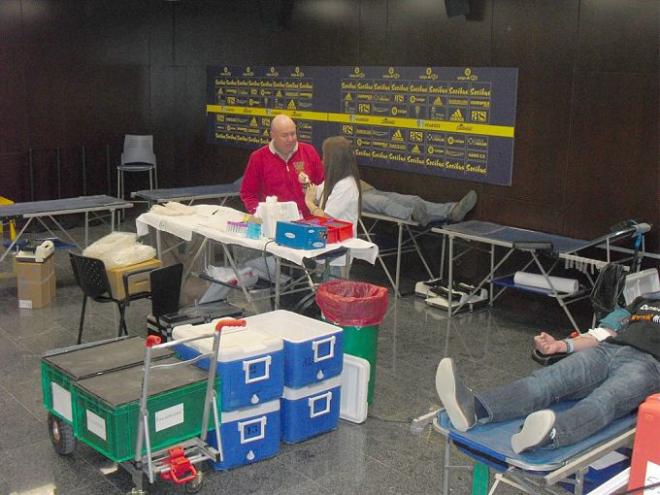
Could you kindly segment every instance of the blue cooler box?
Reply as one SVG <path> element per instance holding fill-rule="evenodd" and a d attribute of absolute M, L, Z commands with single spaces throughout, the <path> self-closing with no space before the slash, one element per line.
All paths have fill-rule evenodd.
<path fill-rule="evenodd" d="M 252 316 L 246 318 L 248 328 L 256 330 L 284 340 L 284 386 L 291 388 L 298 388 L 319 382 L 341 374 L 343 363 L 343 329 L 337 326 L 284 310 L 279 310 Z"/>
<path fill-rule="evenodd" d="M 241 327 L 226 327 L 222 331 L 217 369 L 216 371 L 221 380 L 220 399 L 222 411 L 230 411 L 263 403 L 280 397 L 283 390 L 284 364 L 283 343 L 281 339 L 264 333 Z M 212 339 L 208 338 L 181 345 L 175 347 L 177 355 L 182 359 L 190 359 L 202 353 L 211 352 Z M 175 340 L 210 332 L 217 322 L 217 320 L 209 324 L 197 325 L 185 325 L 177 327 L 172 331 Z M 196 364 L 203 369 L 208 369 L 208 359 L 203 359 Z"/>
<path fill-rule="evenodd" d="M 279 452 L 280 429 L 280 404 L 278 399 L 257 406 L 245 408 L 222 414 L 221 425 L 221 440 L 224 460 L 211 464 L 215 470 L 225 470 L 263 460 L 275 455 Z M 211 446 L 217 447 L 215 432 L 209 432 L 208 441 Z"/>
<path fill-rule="evenodd" d="M 285 443 L 297 443 L 318 435 L 332 430 L 337 427 L 340 411 L 340 401 L 341 377 L 335 377 L 320 383 L 296 389 L 285 387 L 281 401 L 282 439 Z"/>

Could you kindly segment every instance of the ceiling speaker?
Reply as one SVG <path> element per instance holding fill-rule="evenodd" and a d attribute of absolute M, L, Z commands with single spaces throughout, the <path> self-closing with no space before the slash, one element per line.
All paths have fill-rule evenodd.
<path fill-rule="evenodd" d="M 470 4 L 469 0 L 445 0 L 446 12 L 448 17 L 452 17 L 464 15 L 468 15 L 470 12 Z"/>

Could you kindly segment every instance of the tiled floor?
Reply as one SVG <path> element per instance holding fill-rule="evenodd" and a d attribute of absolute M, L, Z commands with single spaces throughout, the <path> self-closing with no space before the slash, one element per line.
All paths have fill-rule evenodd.
<path fill-rule="evenodd" d="M 528 310 L 512 309 L 521 305 L 499 304 L 496 308 L 459 316 L 448 322 L 446 314 L 411 296 L 397 301 L 391 299 L 388 312 L 380 330 L 375 400 L 365 424 L 357 425 L 341 421 L 337 430 L 297 445 L 282 445 L 279 455 L 264 462 L 226 472 L 208 472 L 201 493 L 269 494 L 441 494 L 442 484 L 441 465 L 444 447 L 442 436 L 429 430 L 414 436 L 409 429 L 411 419 L 428 411 L 439 403 L 434 388 L 434 370 L 440 358 L 453 355 L 468 384 L 477 389 L 496 385 L 527 374 L 537 366 L 530 358 L 531 338 L 537 328 L 565 329 L 567 325 L 561 314 L 546 300 L 530 299 Z M 73 456 L 63 458 L 54 452 L 48 436 L 45 411 L 41 404 L 39 359 L 43 351 L 75 343 L 82 294 L 74 282 L 66 253 L 56 253 L 58 295 L 52 306 L 37 310 L 18 310 L 15 279 L 0 280 L 0 454 L 2 461 L 0 472 L 0 494 L 63 494 L 80 495 L 127 493 L 132 487 L 130 477 L 88 446 L 79 443 Z M 114 335 L 117 320 L 114 306 L 90 303 L 85 335 L 86 342 Z M 144 334 L 144 318 L 149 309 L 148 302 L 137 302 L 127 310 L 130 334 Z M 470 472 L 456 469 L 450 479 L 451 493 L 466 494 L 470 492 Z M 381 280 L 378 269 L 361 265 L 354 268 L 353 277 Z M 152 489 L 152 493 L 184 493 L 160 481 Z M 413 266 L 403 272 L 413 279 L 417 268 Z M 455 461 L 464 460 L 454 451 Z M 504 488 L 501 493 L 518 493 Z M 9 268 L 5 261 L 0 270 Z"/>

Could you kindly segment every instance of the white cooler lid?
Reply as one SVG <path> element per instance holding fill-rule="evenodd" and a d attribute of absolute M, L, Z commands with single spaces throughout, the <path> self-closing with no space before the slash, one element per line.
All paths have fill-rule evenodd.
<path fill-rule="evenodd" d="M 313 395 L 341 386 L 340 376 L 332 378 L 309 385 L 299 388 L 295 388 L 284 387 L 282 398 L 289 400 L 296 400 Z"/>
<path fill-rule="evenodd" d="M 367 419 L 368 411 L 368 390 L 370 371 L 370 363 L 365 359 L 344 353 L 343 370 L 341 376 L 341 389 L 340 418 L 355 423 L 362 423 Z"/>
<path fill-rule="evenodd" d="M 247 357 L 261 355 L 283 350 L 283 342 L 281 338 L 266 334 L 246 327 L 224 327 L 222 331 L 218 360 L 224 362 L 233 361 Z M 220 318 L 210 323 L 198 325 L 184 325 L 175 327 L 172 333 L 174 339 L 187 338 L 212 332 Z M 201 353 L 211 353 L 213 338 L 207 338 L 184 344 Z"/>
<path fill-rule="evenodd" d="M 248 328 L 257 330 L 283 339 L 290 342 L 297 343 L 308 341 L 313 339 L 338 333 L 344 330 L 340 327 L 286 310 L 277 310 L 247 317 L 245 318 Z"/>
<path fill-rule="evenodd" d="M 223 411 L 221 415 L 221 423 L 223 424 L 252 417 L 261 416 L 274 412 L 279 411 L 280 407 L 280 403 L 279 398 L 256 406 L 242 408 L 227 412 Z"/>

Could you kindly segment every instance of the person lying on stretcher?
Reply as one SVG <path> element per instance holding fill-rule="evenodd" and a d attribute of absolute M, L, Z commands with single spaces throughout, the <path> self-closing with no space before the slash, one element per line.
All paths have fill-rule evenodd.
<path fill-rule="evenodd" d="M 478 424 L 502 421 L 525 417 L 522 429 L 511 437 L 511 448 L 517 453 L 539 448 L 557 448 L 576 443 L 590 436 L 616 419 L 634 411 L 649 395 L 660 392 L 660 292 L 639 296 L 626 310 L 618 309 L 601 320 L 599 327 L 572 339 L 558 340 L 544 332 L 535 337 L 535 347 L 544 354 L 567 352 L 568 356 L 552 365 L 544 367 L 523 378 L 491 390 L 475 392 L 462 383 L 456 372 L 456 365 L 451 358 L 443 358 L 437 367 L 436 378 L 436 389 L 453 427 L 460 431 L 466 431 Z M 557 412 L 547 409 L 550 405 L 564 400 L 578 400 L 570 409 Z"/>

